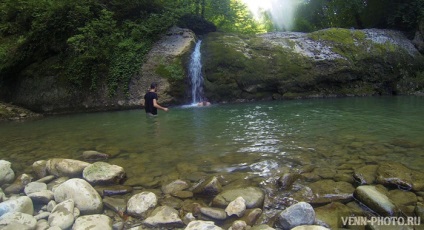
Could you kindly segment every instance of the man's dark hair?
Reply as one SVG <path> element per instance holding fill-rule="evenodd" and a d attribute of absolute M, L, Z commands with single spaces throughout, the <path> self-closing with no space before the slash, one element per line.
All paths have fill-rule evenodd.
<path fill-rule="evenodd" d="M 150 89 L 155 89 L 157 87 L 157 83 L 153 82 L 152 84 L 151 82 Z"/>

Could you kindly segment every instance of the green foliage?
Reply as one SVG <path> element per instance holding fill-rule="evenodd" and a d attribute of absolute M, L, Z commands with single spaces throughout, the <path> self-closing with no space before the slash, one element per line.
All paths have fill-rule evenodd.
<path fill-rule="evenodd" d="M 162 77 L 167 78 L 171 80 L 181 80 L 185 78 L 185 72 L 182 65 L 181 60 L 177 59 L 172 63 L 170 64 L 163 64 L 166 62 L 163 60 L 161 60 L 156 70 L 156 73 Z"/>

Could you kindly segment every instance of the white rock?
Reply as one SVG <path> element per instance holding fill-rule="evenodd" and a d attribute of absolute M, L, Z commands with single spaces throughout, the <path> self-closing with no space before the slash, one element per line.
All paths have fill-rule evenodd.
<path fill-rule="evenodd" d="M 31 215 L 33 215 L 34 209 L 33 203 L 31 199 L 29 197 L 25 196 L 21 196 L 14 199 L 10 199 L 1 203 L 0 204 L 0 216 L 2 216 L 7 213 L 18 212 L 25 213 Z"/>
<path fill-rule="evenodd" d="M 3 160 L 0 160 L 0 185 L 2 185 L 6 183 L 10 183 L 14 181 L 15 175 L 15 174 L 11 167 L 11 163 L 7 161 Z"/>
<path fill-rule="evenodd" d="M 73 213 L 74 209 L 74 201 L 70 199 L 60 203 L 55 206 L 52 212 L 48 218 L 48 222 L 50 226 L 57 226 L 61 228 L 62 229 L 67 229 L 71 227 L 73 225 L 74 221 L 74 217 Z"/>
<path fill-rule="evenodd" d="M 74 230 L 86 229 L 95 230 L 112 230 L 112 219 L 105 215 L 102 215 L 97 214 L 93 215 L 89 215 L 78 217 L 75 222 L 72 228 Z"/>
<path fill-rule="evenodd" d="M 146 212 L 151 209 L 155 207 L 157 204 L 157 198 L 155 194 L 151 192 L 141 192 L 141 193 L 134 195 L 128 200 L 127 205 L 127 212 L 131 215 L 140 217 L 144 217 Z"/>
<path fill-rule="evenodd" d="M 99 214 L 103 209 L 103 204 L 102 200 L 100 196 L 97 192 L 89 183 L 82 179 L 74 178 L 75 179 L 70 179 L 63 183 L 58 186 L 54 191 L 54 197 L 56 202 L 62 202 L 68 199 L 72 199 L 75 203 L 75 206 L 80 210 L 82 215 L 95 214 Z"/>
<path fill-rule="evenodd" d="M 70 159 L 54 158 L 56 159 L 51 159 L 47 161 L 46 166 L 47 170 L 49 173 L 58 177 L 66 176 L 69 177 L 81 177 L 83 171 L 86 167 L 90 165 L 90 163 L 85 162 L 77 160 Z"/>
<path fill-rule="evenodd" d="M 44 190 L 47 190 L 47 184 L 39 182 L 31 182 L 27 184 L 24 189 L 25 194 L 28 195 L 32 193 L 37 192 Z"/>
<path fill-rule="evenodd" d="M 246 202 L 243 197 L 237 197 L 236 199 L 229 203 L 230 204 L 226 207 L 225 212 L 226 212 L 228 216 L 235 215 L 236 215 L 239 217 L 243 216 L 246 210 Z"/>
<path fill-rule="evenodd" d="M 14 225 L 24 227 L 28 229 L 34 229 L 37 223 L 36 219 L 31 215 L 24 213 L 18 212 L 14 212 L 12 213 L 8 213 L 0 217 L 0 229 L 2 229 L 7 226 Z M 18 229 L 24 229 L 22 228 L 15 228 Z"/>

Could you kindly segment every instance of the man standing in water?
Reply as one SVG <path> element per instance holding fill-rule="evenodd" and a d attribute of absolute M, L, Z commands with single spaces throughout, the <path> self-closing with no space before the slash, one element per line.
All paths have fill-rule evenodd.
<path fill-rule="evenodd" d="M 145 94 L 144 98 L 145 102 L 145 110 L 147 115 L 153 115 L 153 116 L 157 115 L 157 109 L 160 109 L 165 111 L 166 113 L 168 110 L 168 108 L 164 107 L 163 107 L 157 103 L 158 97 L 156 91 L 157 93 L 157 84 L 152 82 L 149 91 Z"/>

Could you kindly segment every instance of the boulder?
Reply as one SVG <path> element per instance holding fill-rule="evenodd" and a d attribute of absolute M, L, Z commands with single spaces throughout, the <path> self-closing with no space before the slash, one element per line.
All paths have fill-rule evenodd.
<path fill-rule="evenodd" d="M 375 186 L 368 185 L 364 185 L 356 188 L 354 195 L 357 200 L 372 210 L 383 216 L 395 216 L 397 215 L 399 211 L 398 209 L 388 197 L 383 193 L 378 190 Z"/>
<path fill-rule="evenodd" d="M 157 203 L 157 198 L 155 194 L 151 192 L 142 192 L 132 196 L 128 201 L 127 204 L 127 210 L 128 214 L 133 216 L 145 218 L 147 214 L 148 211 L 156 207 Z"/>
<path fill-rule="evenodd" d="M 123 168 L 119 166 L 115 165 L 111 165 L 107 163 L 103 162 L 96 162 L 92 164 L 85 167 L 82 174 L 84 179 L 88 181 L 89 183 L 94 184 L 117 184 L 121 183 L 126 176 L 126 174 Z"/>
<path fill-rule="evenodd" d="M 11 212 L 13 213 L 8 213 L 0 217 L 0 229 L 8 229 L 5 227 L 9 227 L 10 230 L 15 229 L 35 229 L 37 222 L 35 218 L 32 215 L 24 213 L 18 212 Z"/>
<path fill-rule="evenodd" d="M 7 213 L 18 212 L 33 215 L 34 210 L 34 206 L 32 201 L 29 197 L 25 196 L 22 196 L 15 199 L 10 199 L 6 201 L 0 203 L 0 216 L 2 216 Z"/>
<path fill-rule="evenodd" d="M 73 200 L 69 199 L 62 202 L 58 204 L 53 208 L 52 212 L 48 218 L 48 222 L 51 227 L 52 227 L 56 226 L 61 228 L 62 229 L 69 229 L 73 224 L 75 219 L 74 218 L 74 210 L 75 204 Z"/>
<path fill-rule="evenodd" d="M 176 180 L 164 185 L 163 185 L 161 189 L 164 194 L 171 194 L 179 192 L 184 190 L 188 188 L 189 188 L 190 184 L 189 186 L 188 182 L 181 180 Z"/>
<path fill-rule="evenodd" d="M 54 192 L 54 197 L 56 202 L 62 202 L 66 200 L 71 199 L 75 202 L 75 206 L 80 210 L 83 215 L 92 214 L 99 214 L 103 209 L 103 203 L 101 197 L 91 185 L 83 179 L 74 178 L 70 179 L 56 187 L 53 192 Z"/>
<path fill-rule="evenodd" d="M 11 167 L 11 163 L 7 161 L 3 160 L 0 160 L 0 186 L 4 184 L 13 182 L 15 178 L 15 174 Z"/>
<path fill-rule="evenodd" d="M 215 225 L 214 222 L 210 221 L 195 220 L 195 221 L 190 222 L 185 229 L 186 230 L 199 230 L 203 229 L 212 230 L 222 230 L 222 228 Z"/>
<path fill-rule="evenodd" d="M 309 204 L 305 202 L 300 202 L 298 203 L 293 205 L 289 207 L 278 215 L 278 225 L 282 227 L 283 230 L 289 230 L 295 227 L 302 225 L 312 225 L 315 221 L 315 212 L 312 206 Z"/>
<path fill-rule="evenodd" d="M 92 215 L 88 215 L 79 217 L 76 219 L 74 224 L 72 228 L 74 230 L 86 229 L 95 230 L 112 230 L 112 219 L 105 215 L 96 214 Z"/>
<path fill-rule="evenodd" d="M 150 216 L 143 221 L 143 223 L 149 226 L 157 228 L 161 227 L 166 228 L 180 228 L 184 226 L 184 225 L 183 221 L 179 218 L 179 214 L 178 211 L 170 207 L 166 206 L 160 206 L 155 209 Z"/>
<path fill-rule="evenodd" d="M 46 164 L 47 171 L 51 174 L 56 176 L 57 177 L 72 177 L 70 178 L 76 177 L 80 178 L 82 177 L 82 173 L 85 168 L 91 164 L 89 163 L 77 160 L 71 159 L 54 158 L 47 161 Z"/>
<path fill-rule="evenodd" d="M 246 208 L 262 208 L 263 203 L 265 198 L 265 194 L 264 193 L 260 188 L 254 187 L 249 187 L 245 188 L 239 188 L 226 190 L 217 195 L 213 200 L 212 203 L 214 206 L 223 207 L 227 207 L 231 201 L 235 200 L 236 198 L 241 197 L 246 201 Z"/>
<path fill-rule="evenodd" d="M 331 229 L 339 229 L 343 227 L 343 225 L 342 218 L 346 218 L 352 216 L 352 212 L 349 207 L 339 202 L 334 202 L 329 204 L 319 207 L 315 209 L 316 219 L 326 224 L 326 228 L 327 227 Z"/>

